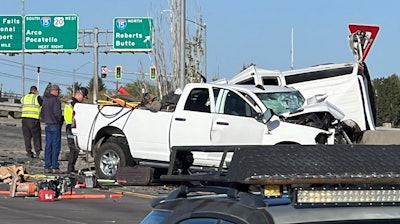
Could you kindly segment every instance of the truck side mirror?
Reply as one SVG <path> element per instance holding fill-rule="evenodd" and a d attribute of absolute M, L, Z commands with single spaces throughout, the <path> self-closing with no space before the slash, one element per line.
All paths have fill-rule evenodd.
<path fill-rule="evenodd" d="M 262 116 L 262 122 L 265 124 L 272 118 L 273 114 L 272 110 L 268 108 Z"/>
<path fill-rule="evenodd" d="M 260 119 L 262 123 L 266 124 L 267 127 L 269 131 L 271 131 L 277 128 L 280 124 L 280 120 L 278 120 L 270 121 L 272 117 L 274 114 L 273 110 L 268 108 L 265 112 L 264 114 L 260 114 L 261 119 Z"/>

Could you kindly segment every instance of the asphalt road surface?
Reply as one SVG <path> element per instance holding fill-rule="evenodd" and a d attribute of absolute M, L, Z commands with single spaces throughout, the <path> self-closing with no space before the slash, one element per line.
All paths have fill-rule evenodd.
<path fill-rule="evenodd" d="M 168 193 L 172 188 L 165 186 L 123 186 L 119 187 L 114 187 L 109 190 L 101 190 L 97 188 L 88 188 L 74 189 L 78 192 L 89 194 L 105 194 L 107 198 L 99 199 L 62 199 L 52 202 L 40 202 L 38 197 L 24 197 L 20 196 L 12 198 L 6 194 L 0 195 L 0 223 L 33 223 L 31 224 L 40 223 L 138 223 L 151 211 L 150 202 L 151 198 Z M 43 161 L 39 159 L 27 159 L 24 147 L 21 125 L 21 120 L 12 120 L 4 118 L 0 118 L 0 166 L 14 165 L 23 166 L 27 169 L 28 174 L 39 174 L 43 173 Z M 64 129 L 63 131 L 62 144 L 62 151 L 69 152 L 66 141 Z M 114 192 L 124 192 L 123 198 L 110 198 L 108 195 Z M 83 168 L 92 165 L 84 161 L 78 160 L 79 168 Z M 5 189 L 9 189 L 9 184 L 0 181 L 0 190 Z M 66 170 L 67 161 L 60 161 L 60 170 Z M 43 148 L 45 144 L 44 134 L 42 132 Z"/>
<path fill-rule="evenodd" d="M 26 157 L 26 153 L 24 143 L 22 132 L 21 121 L 20 119 L 14 119 L 0 118 L 0 163 L 4 161 L 3 165 L 10 163 L 17 163 L 24 166 L 30 174 L 43 173 L 44 161 L 42 160 L 30 160 Z M 66 138 L 65 130 L 65 126 L 63 126 L 62 131 L 61 147 L 60 160 L 60 167 L 61 171 L 67 171 L 67 155 L 69 151 Z M 78 159 L 76 169 L 89 168 L 94 164 L 90 164 L 85 161 Z M 42 126 L 42 147 L 44 150 L 45 144 L 45 139 L 44 126 Z M 41 157 L 43 160 L 43 152 Z"/>
<path fill-rule="evenodd" d="M 81 193 L 94 194 L 105 194 L 107 198 L 99 199 L 61 199 L 57 201 L 49 202 L 42 202 L 36 197 L 16 197 L 12 198 L 6 195 L 0 195 L 0 223 L 24 224 L 28 223 L 32 224 L 55 223 L 59 224 L 68 223 L 91 224 L 108 223 L 129 223 L 138 224 L 151 210 L 150 203 L 150 199 L 133 196 L 125 194 L 120 198 L 109 198 L 110 192 L 100 192 L 96 190 L 90 190 L 86 189 Z"/>

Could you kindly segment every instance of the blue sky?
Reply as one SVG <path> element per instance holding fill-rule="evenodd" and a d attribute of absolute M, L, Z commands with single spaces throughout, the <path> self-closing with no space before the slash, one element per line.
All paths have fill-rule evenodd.
<path fill-rule="evenodd" d="M 291 30 L 294 29 L 294 68 L 301 68 L 329 62 L 338 63 L 355 61 L 348 45 L 348 23 L 379 25 L 380 31 L 366 61 L 373 78 L 386 77 L 394 73 L 400 74 L 400 63 L 397 54 L 400 50 L 400 1 L 394 0 L 377 1 L 345 0 L 326 1 L 316 0 L 282 0 L 278 1 L 256 0 L 241 1 L 223 0 L 186 0 L 186 18 L 196 20 L 200 10 L 207 27 L 207 75 L 209 79 L 214 77 L 229 78 L 238 73 L 244 64 L 254 63 L 261 68 L 284 70 L 290 70 Z M 79 29 L 92 29 L 96 27 L 103 29 L 113 29 L 113 18 L 118 17 L 158 17 L 162 10 L 168 9 L 168 0 L 54 0 L 25 0 L 25 14 L 77 14 L 79 18 Z M 72 83 L 72 70 L 77 68 L 76 81 L 87 84 L 93 73 L 93 53 L 82 54 L 34 54 L 25 56 L 26 71 L 25 92 L 32 85 L 36 85 L 37 74 L 35 67 L 42 67 L 40 89 L 44 89 L 46 82 L 56 82 L 66 86 Z M 4 91 L 22 92 L 21 69 L 22 56 L 0 55 L 0 82 Z M 112 69 L 118 64 L 123 66 L 124 71 L 133 72 L 139 71 L 141 64 L 146 72 L 152 63 L 150 54 L 99 54 L 99 66 L 104 65 Z M 7 0 L 0 8 L 0 15 L 20 15 L 22 11 L 22 0 Z M 114 76 L 110 73 L 105 83 L 110 89 L 115 87 Z M 134 80 L 136 75 L 125 75 L 122 83 Z M 92 48 L 80 50 L 92 52 Z"/>

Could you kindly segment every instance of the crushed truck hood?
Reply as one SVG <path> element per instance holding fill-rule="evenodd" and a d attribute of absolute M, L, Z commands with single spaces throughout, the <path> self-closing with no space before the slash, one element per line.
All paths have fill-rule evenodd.
<path fill-rule="evenodd" d="M 327 112 L 331 114 L 334 118 L 338 120 L 342 120 L 345 116 L 345 114 L 337 107 L 333 104 L 325 101 L 318 103 L 304 106 L 292 112 L 287 112 L 280 115 L 283 116 L 287 118 L 292 117 L 298 116 L 298 115 L 314 113 L 319 112 Z"/>

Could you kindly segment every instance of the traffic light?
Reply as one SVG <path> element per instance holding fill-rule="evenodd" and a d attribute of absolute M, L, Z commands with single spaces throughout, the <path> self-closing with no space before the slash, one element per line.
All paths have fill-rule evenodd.
<path fill-rule="evenodd" d="M 157 71 L 155 66 L 151 66 L 150 69 L 150 80 L 156 80 L 157 75 Z"/>
<path fill-rule="evenodd" d="M 122 79 L 122 66 L 118 65 L 116 66 L 115 67 L 115 79 Z"/>
<path fill-rule="evenodd" d="M 101 78 L 106 78 L 107 77 L 107 73 L 108 71 L 107 66 L 101 66 Z"/>

